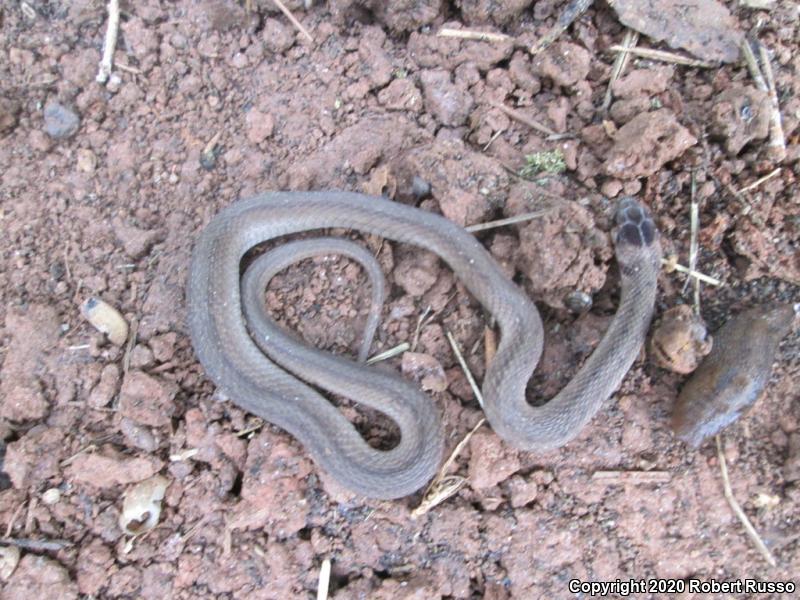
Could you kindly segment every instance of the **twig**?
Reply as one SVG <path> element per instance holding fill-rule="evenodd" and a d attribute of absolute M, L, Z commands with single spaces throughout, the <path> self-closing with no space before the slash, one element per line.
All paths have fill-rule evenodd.
<path fill-rule="evenodd" d="M 628 483 L 641 484 L 668 483 L 671 479 L 671 473 L 668 471 L 615 471 L 597 471 L 592 474 L 592 480 L 595 481 L 608 484 L 623 484 Z"/>
<path fill-rule="evenodd" d="M 25 506 L 27 502 L 23 500 L 21 504 L 17 507 L 9 520 L 5 533 L 5 537 L 8 538 L 10 537 L 14 527 L 17 518 Z"/>
<path fill-rule="evenodd" d="M 274 3 L 283 13 L 290 21 L 296 29 L 298 29 L 313 45 L 314 41 L 313 38 L 307 30 L 294 16 L 289 9 L 285 6 L 281 0 L 273 0 Z"/>
<path fill-rule="evenodd" d="M 513 41 L 512 37 L 506 34 L 489 32 L 484 32 L 472 30 L 462 29 L 442 28 L 436 35 L 440 37 L 450 37 L 462 39 L 483 41 L 498 42 Z"/>
<path fill-rule="evenodd" d="M 472 233 L 518 223 L 538 218 L 552 211 L 552 209 L 543 209 L 541 210 L 524 213 L 516 216 L 477 224 L 465 227 L 465 230 Z"/>
<path fill-rule="evenodd" d="M 699 229 L 699 206 L 696 196 L 696 176 L 694 171 L 691 172 L 691 194 L 690 217 L 690 244 L 689 267 L 690 271 L 696 272 L 697 262 L 699 247 L 698 233 Z M 694 310 L 696 314 L 700 315 L 700 279 L 696 278 L 686 278 L 682 292 L 685 293 L 690 282 L 694 281 Z"/>
<path fill-rule="evenodd" d="M 328 596 L 331 568 L 331 560 L 327 558 L 323 560 L 321 565 L 317 593 L 317 600 L 327 600 Z"/>
<path fill-rule="evenodd" d="M 482 149 L 483 152 L 486 152 L 491 145 L 498 137 L 504 133 L 505 129 L 500 129 L 494 133 L 490 139 L 484 146 Z"/>
<path fill-rule="evenodd" d="M 107 81 L 111 73 L 113 64 L 113 56 L 118 36 L 120 13 L 118 0 L 109 0 L 107 7 L 108 15 L 108 22 L 104 44 L 103 53 L 96 78 L 97 82 L 103 84 Z"/>
<path fill-rule="evenodd" d="M 718 68 L 717 64 L 699 60 L 670 52 L 647 48 L 630 48 L 618 45 L 613 45 L 609 47 L 609 51 L 629 53 L 644 58 L 694 67 L 701 68 Z"/>
<path fill-rule="evenodd" d="M 378 354 L 370 358 L 366 361 L 366 364 L 372 364 L 392 358 L 405 352 L 410 349 L 410 345 L 408 342 L 404 342 L 396 346 Z"/>
<path fill-rule="evenodd" d="M 248 427 L 235 433 L 235 437 L 243 437 L 261 429 L 264 425 L 264 421 L 258 418 L 255 423 Z"/>
<path fill-rule="evenodd" d="M 765 92 L 769 91 L 765 80 L 758 63 L 758 60 L 753 52 L 750 42 L 746 39 L 743 39 L 741 47 L 741 51 L 751 75 L 758 89 Z"/>
<path fill-rule="evenodd" d="M 590 7 L 594 0 L 572 0 L 563 10 L 557 19 L 553 27 L 541 38 L 536 43 L 531 46 L 529 50 L 531 54 L 535 55 L 549 47 L 571 24 Z"/>
<path fill-rule="evenodd" d="M 733 511 L 739 519 L 744 527 L 746 532 L 768 563 L 774 568 L 777 564 L 775 558 L 765 544 L 742 509 L 734 496 L 730 482 L 725 458 L 722 447 L 721 436 L 717 435 L 715 438 L 717 452 L 723 484 L 724 494 Z"/>
<path fill-rule="evenodd" d="M 661 262 L 665 267 L 668 272 L 677 271 L 699 279 L 699 280 L 714 286 L 722 286 L 722 282 L 715 278 L 693 270 L 677 263 L 676 259 L 668 259 L 662 258 Z"/>
<path fill-rule="evenodd" d="M 607 112 L 613 98 L 613 85 L 619 78 L 624 71 L 630 59 L 630 52 L 627 51 L 619 53 L 615 59 L 605 96 L 600 110 L 603 113 Z M 633 48 L 637 45 L 639 37 L 639 33 L 631 29 L 627 29 L 621 45 L 624 48 L 629 49 Z"/>
<path fill-rule="evenodd" d="M 778 175 L 778 174 L 783 170 L 779 167 L 774 170 L 768 174 L 762 177 L 742 188 L 735 192 L 740 194 L 749 192 L 758 187 L 762 184 Z"/>
<path fill-rule="evenodd" d="M 768 145 L 768 153 L 771 159 L 777 162 L 782 162 L 786 156 L 786 145 L 778 97 L 771 64 L 768 52 L 765 46 L 759 43 L 759 51 L 764 74 L 766 78 L 771 105 L 770 122 L 770 139 Z"/>
<path fill-rule="evenodd" d="M 552 137 L 557 137 L 564 134 L 558 134 L 546 126 L 530 118 L 518 111 L 499 102 L 491 102 L 492 106 L 500 110 L 513 119 L 518 121 L 530 127 L 535 130 Z"/>
<path fill-rule="evenodd" d="M 437 475 L 428 487 L 419 506 L 410 513 L 415 518 L 426 513 L 456 493 L 466 482 L 466 478 L 456 475 L 446 476 L 446 472 L 477 430 L 487 421 L 483 417 L 465 436 L 456 446 L 440 469 Z"/>
<path fill-rule="evenodd" d="M 432 306 L 428 305 L 418 319 L 414 334 L 412 337 L 412 342 L 409 349 L 413 352 L 416 350 L 421 332 L 421 330 L 431 312 L 431 307 Z"/>
<path fill-rule="evenodd" d="M 67 540 L 56 539 L 52 540 L 37 540 L 26 538 L 19 538 L 1 537 L 0 544 L 12 545 L 24 549 L 35 552 L 57 551 L 74 544 Z"/>
<path fill-rule="evenodd" d="M 122 363 L 123 369 L 123 373 L 127 374 L 130 368 L 131 355 L 136 342 L 138 331 L 138 319 L 134 317 L 131 321 L 130 333 L 128 339 Z"/>
<path fill-rule="evenodd" d="M 484 400 L 481 392 L 462 354 L 454 337 L 450 331 L 446 331 L 447 338 L 456 357 L 482 409 L 484 405 Z"/>

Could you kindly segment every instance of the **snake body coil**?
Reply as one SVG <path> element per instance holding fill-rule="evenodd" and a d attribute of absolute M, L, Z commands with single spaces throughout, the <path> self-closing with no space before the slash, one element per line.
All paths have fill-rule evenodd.
<path fill-rule="evenodd" d="M 209 376 L 234 403 L 293 434 L 310 452 L 316 462 L 347 488 L 371 497 L 397 499 L 422 487 L 437 470 L 444 440 L 439 417 L 429 397 L 399 377 L 315 349 L 300 343 L 262 316 L 243 315 L 243 300 L 258 293 L 258 287 L 292 258 L 286 257 L 240 283 L 240 262 L 247 251 L 262 242 L 293 233 L 326 228 L 348 228 L 419 246 L 441 257 L 482 305 L 494 316 L 500 329 L 500 343 L 483 383 L 484 409 L 494 431 L 511 444 L 526 451 L 559 447 L 573 438 L 617 388 L 639 352 L 652 316 L 661 251 L 656 230 L 646 210 L 631 199 L 621 201 L 617 214 L 616 254 L 620 266 L 622 291 L 619 309 L 598 347 L 567 386 L 544 406 L 534 407 L 527 403 L 524 390 L 542 352 L 543 328 L 539 314 L 531 300 L 504 275 L 491 256 L 471 234 L 441 216 L 379 198 L 344 192 L 273 192 L 235 203 L 218 214 L 203 231 L 194 248 L 187 289 L 188 321 L 195 352 Z M 297 378 L 382 411 L 396 422 L 402 435 L 398 446 L 388 451 L 373 450 L 334 405 Z M 325 241 L 315 249 L 326 251 Z M 304 255 L 298 246 L 296 261 Z"/>

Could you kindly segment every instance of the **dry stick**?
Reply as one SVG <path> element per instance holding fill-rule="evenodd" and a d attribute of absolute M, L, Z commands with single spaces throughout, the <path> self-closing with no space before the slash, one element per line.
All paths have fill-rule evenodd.
<path fill-rule="evenodd" d="M 331 571 L 331 560 L 327 558 L 323 560 L 320 570 L 317 593 L 317 600 L 327 600 L 328 596 L 329 586 Z"/>
<path fill-rule="evenodd" d="M 752 183 L 734 192 L 740 194 L 749 192 L 758 187 L 762 184 L 778 175 L 781 171 L 783 169 L 779 167 L 774 170 L 768 174 L 758 179 Z"/>
<path fill-rule="evenodd" d="M 410 345 L 408 342 L 404 342 L 396 346 L 371 357 L 364 362 L 369 365 L 392 358 L 405 352 L 410 349 Z"/>
<path fill-rule="evenodd" d="M 446 472 L 477 430 L 487 421 L 482 417 L 477 424 L 472 428 L 456 446 L 442 466 L 436 476 L 431 482 L 426 490 L 420 505 L 411 513 L 414 518 L 426 513 L 430 510 L 456 493 L 467 482 L 464 477 L 456 475 L 447 476 Z M 483 398 L 480 390 L 462 355 L 457 343 L 451 333 L 447 330 L 447 336 L 456 357 L 479 403 L 483 408 Z"/>
<path fill-rule="evenodd" d="M 512 37 L 506 34 L 462 29 L 442 28 L 436 35 L 440 37 L 450 37 L 462 39 L 483 41 L 496 42 L 514 41 Z"/>
<path fill-rule="evenodd" d="M 554 209 L 550 208 L 521 214 L 513 217 L 477 224 L 465 227 L 466 231 L 473 233 L 486 230 L 522 222 L 538 218 L 552 211 Z"/>
<path fill-rule="evenodd" d="M 768 153 L 773 160 L 780 162 L 786 158 L 786 146 L 778 97 L 769 55 L 765 46 L 759 43 L 759 51 L 765 77 L 767 82 L 769 95 L 771 103 L 770 126 L 770 140 L 768 146 Z"/>
<path fill-rule="evenodd" d="M 686 274 L 699 280 L 714 286 L 722 286 L 723 284 L 720 280 L 708 275 L 693 270 L 678 263 L 673 256 L 669 258 L 662 258 L 661 262 L 665 269 L 669 273 L 675 271 Z"/>
<path fill-rule="evenodd" d="M 314 42 L 313 38 L 303 25 L 296 19 L 289 9 L 285 6 L 281 0 L 273 0 L 274 3 L 283 13 L 290 21 L 296 29 L 297 29 L 312 43 Z"/>
<path fill-rule="evenodd" d="M 556 22 L 552 28 L 541 38 L 529 48 L 529 52 L 534 55 L 544 50 L 548 47 L 576 20 L 590 7 L 594 0 L 571 0 L 558 17 Z"/>
<path fill-rule="evenodd" d="M 426 513 L 436 506 L 456 493 L 466 482 L 465 478 L 457 475 L 445 476 L 446 472 L 477 430 L 487 421 L 482 417 L 479 421 L 465 436 L 456 446 L 448 458 L 440 469 L 439 472 L 428 487 L 419 506 L 411 512 L 413 518 Z"/>
<path fill-rule="evenodd" d="M 751 75 L 757 87 L 761 90 L 768 93 L 769 92 L 768 87 L 760 69 L 757 58 L 755 56 L 748 40 L 744 39 L 741 46 L 741 51 Z"/>
<path fill-rule="evenodd" d="M 742 523 L 747 533 L 765 559 L 771 566 L 775 567 L 777 563 L 774 557 L 770 551 L 766 546 L 737 501 L 734 497 L 729 478 L 725 457 L 722 449 L 721 436 L 717 435 L 715 438 L 718 458 L 723 482 L 724 494 L 733 511 Z"/>
<path fill-rule="evenodd" d="M 667 471 L 597 471 L 592 474 L 592 480 L 598 482 L 611 484 L 622 483 L 650 484 L 655 483 L 668 483 L 671 479 L 671 473 Z"/>
<path fill-rule="evenodd" d="M 10 545 L 34 552 L 57 551 L 73 545 L 73 543 L 67 540 L 56 539 L 50 540 L 37 540 L 26 538 L 19 538 L 1 537 L 0 544 Z"/>
<path fill-rule="evenodd" d="M 698 236 L 699 224 L 699 204 L 696 197 L 696 180 L 695 171 L 691 172 L 691 195 L 690 218 L 690 241 L 689 270 L 696 271 L 699 246 Z M 681 294 L 685 293 L 690 282 L 694 281 L 694 310 L 696 314 L 700 314 L 700 280 L 696 278 L 687 277 Z"/>
<path fill-rule="evenodd" d="M 645 58 L 678 64 L 688 66 L 702 68 L 718 68 L 717 64 L 699 60 L 673 53 L 649 48 L 628 48 L 618 45 L 611 45 L 608 50 L 616 52 L 624 52 Z"/>
<path fill-rule="evenodd" d="M 450 331 L 446 331 L 447 338 L 460 365 L 482 409 L 484 406 L 484 400 L 481 392 L 462 354 L 454 337 Z"/>
<path fill-rule="evenodd" d="M 600 109 L 602 113 L 608 112 L 613 96 L 612 86 L 619 78 L 624 71 L 630 59 L 630 53 L 627 51 L 618 53 L 613 66 L 612 72 L 603 102 Z M 622 43 L 622 47 L 627 49 L 634 48 L 638 42 L 639 37 L 639 33 L 630 29 L 627 29 Z"/>
<path fill-rule="evenodd" d="M 120 13 L 118 0 L 109 0 L 107 7 L 108 13 L 108 24 L 104 44 L 103 55 L 99 64 L 99 69 L 96 78 L 97 82 L 103 84 L 107 81 L 112 71 L 113 57 L 117 40 L 119 25 Z"/>
<path fill-rule="evenodd" d="M 557 138 L 564 135 L 562 134 L 558 134 L 544 125 L 526 116 L 520 112 L 505 105 L 499 102 L 491 102 L 490 104 L 494 107 L 500 110 L 508 116 L 530 127 L 535 130 L 545 134 L 553 138 Z"/>

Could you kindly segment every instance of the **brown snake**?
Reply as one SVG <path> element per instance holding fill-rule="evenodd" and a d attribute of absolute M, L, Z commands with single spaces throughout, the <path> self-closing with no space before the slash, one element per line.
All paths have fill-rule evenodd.
<path fill-rule="evenodd" d="M 325 243 L 292 246 L 281 256 L 251 266 L 240 282 L 241 260 L 250 249 L 262 242 L 295 233 L 326 228 L 348 228 L 419 246 L 440 256 L 496 321 L 500 330 L 500 343 L 483 381 L 484 410 L 492 427 L 504 440 L 523 450 L 541 450 L 561 446 L 577 435 L 619 385 L 638 354 L 652 317 L 661 252 L 657 232 L 648 212 L 631 198 L 622 201 L 617 212 L 616 254 L 621 274 L 621 304 L 601 342 L 567 386 L 545 405 L 534 407 L 527 403 L 524 391 L 542 352 L 543 326 L 534 303 L 504 275 L 495 261 L 473 235 L 443 217 L 388 200 L 348 192 L 272 192 L 237 202 L 219 213 L 204 229 L 194 248 L 187 289 L 188 323 L 195 352 L 211 379 L 236 405 L 281 427 L 300 440 L 320 466 L 348 489 L 376 498 L 398 498 L 416 491 L 432 477 L 438 467 L 443 447 L 443 434 L 439 416 L 431 400 L 414 386 L 395 375 L 305 346 L 272 322 L 262 309 L 253 308 L 245 319 L 242 300 L 254 308 L 270 277 L 287 265 L 313 254 L 341 252 Z M 383 412 L 397 423 L 402 436 L 397 446 L 385 452 L 370 447 L 352 425 L 329 401 L 300 379 Z M 365 260 L 352 256 L 369 270 Z"/>

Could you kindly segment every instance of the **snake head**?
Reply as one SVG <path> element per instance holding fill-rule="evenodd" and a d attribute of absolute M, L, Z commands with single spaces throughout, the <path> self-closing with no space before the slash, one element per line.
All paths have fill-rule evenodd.
<path fill-rule="evenodd" d="M 648 209 L 631 197 L 626 197 L 620 200 L 616 215 L 616 223 L 618 227 L 616 233 L 616 254 L 621 265 L 631 265 L 644 256 L 652 256 L 656 261 L 660 260 L 660 245 L 658 239 L 658 232 Z"/>

